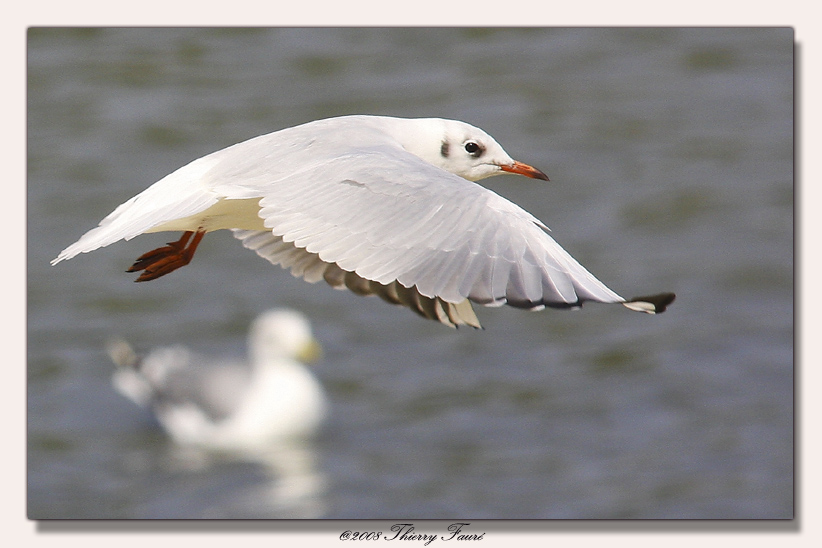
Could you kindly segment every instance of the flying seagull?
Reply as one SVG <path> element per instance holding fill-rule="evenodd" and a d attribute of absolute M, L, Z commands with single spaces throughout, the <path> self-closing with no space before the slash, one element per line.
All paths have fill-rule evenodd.
<path fill-rule="evenodd" d="M 508 305 L 525 309 L 578 308 L 585 302 L 619 303 L 632 310 L 660 314 L 675 298 L 673 292 L 625 299 L 599 281 L 554 241 L 541 221 L 512 202 L 475 183 L 483 178 L 510 173 L 548 181 L 542 171 L 512 159 L 489 134 L 464 122 L 434 118 L 416 119 L 355 115 L 320 120 L 259 136 L 199 158 L 165 177 L 121 205 L 57 257 L 51 264 L 148 232 L 183 231 L 182 238 L 140 256 L 128 271 L 141 273 L 136 281 L 155 280 L 189 263 L 206 232 L 228 228 L 250 250 L 312 283 L 324 280 L 332 286 L 362 295 L 376 294 L 388 302 L 405 306 L 421 315 L 453 327 L 461 325 L 481 327 L 470 302 L 486 306 Z"/>

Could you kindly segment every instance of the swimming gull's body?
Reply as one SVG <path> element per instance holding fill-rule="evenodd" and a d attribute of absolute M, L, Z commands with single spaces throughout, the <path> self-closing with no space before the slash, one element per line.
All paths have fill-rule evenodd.
<path fill-rule="evenodd" d="M 316 358 L 318 349 L 307 320 L 300 314 L 291 310 L 278 309 L 265 312 L 253 322 L 248 339 L 248 362 L 215 361 L 200 357 L 181 345 L 157 349 L 140 359 L 124 340 L 113 341 L 109 346 L 109 354 L 117 366 L 112 381 L 117 390 L 140 406 L 151 409 L 163 429 L 180 445 L 220 451 L 252 452 L 265 450 L 281 442 L 311 438 L 320 425 L 326 412 L 326 400 L 321 385 L 300 361 Z"/>

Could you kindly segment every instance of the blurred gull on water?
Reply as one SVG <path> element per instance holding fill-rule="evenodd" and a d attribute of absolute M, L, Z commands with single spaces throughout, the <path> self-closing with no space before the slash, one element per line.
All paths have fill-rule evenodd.
<path fill-rule="evenodd" d="M 246 453 L 264 451 L 279 443 L 291 440 L 310 438 L 320 426 L 326 411 L 325 396 L 320 384 L 301 362 L 316 359 L 319 354 L 319 346 L 312 335 L 309 323 L 301 314 L 290 310 L 276 309 L 262 314 L 252 324 L 248 340 L 248 363 L 213 360 L 199 356 L 181 345 L 156 349 L 140 358 L 126 341 L 115 340 L 108 344 L 108 352 L 117 367 L 112 380 L 116 390 L 143 408 L 149 408 L 170 437 L 181 446 L 220 451 Z"/>
<path fill-rule="evenodd" d="M 326 415 L 327 404 L 322 386 L 304 364 L 319 358 L 320 350 L 305 316 L 292 310 L 276 309 L 261 314 L 252 324 L 248 338 L 248 361 L 219 361 L 199 356 L 183 346 L 158 348 L 141 358 L 126 341 L 120 339 L 109 342 L 108 352 L 117 367 L 112 379 L 115 389 L 141 407 L 150 410 L 177 446 L 186 468 L 197 469 L 209 463 L 209 454 L 262 464 L 267 479 L 246 495 L 250 501 L 238 510 L 231 507 L 210 510 L 210 517 L 225 518 L 245 517 L 264 518 L 319 518 L 325 513 L 325 480 L 316 463 L 317 455 L 311 443 Z"/>

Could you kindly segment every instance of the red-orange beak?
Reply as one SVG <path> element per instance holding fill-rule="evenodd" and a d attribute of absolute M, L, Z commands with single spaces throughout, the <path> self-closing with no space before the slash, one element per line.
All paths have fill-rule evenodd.
<path fill-rule="evenodd" d="M 512 164 L 508 165 L 501 165 L 500 167 L 503 171 L 521 175 L 531 178 L 549 181 L 549 177 L 541 171 L 529 165 L 516 161 Z"/>

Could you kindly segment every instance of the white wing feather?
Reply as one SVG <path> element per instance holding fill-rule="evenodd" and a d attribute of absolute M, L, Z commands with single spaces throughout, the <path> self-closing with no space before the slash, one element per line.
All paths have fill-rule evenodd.
<path fill-rule="evenodd" d="M 547 306 L 574 307 L 586 300 L 617 302 L 625 301 L 590 274 L 547 234 L 544 225 L 530 214 L 486 188 L 439 169 L 402 150 L 359 150 L 356 156 L 335 157 L 304 172 L 264 183 L 257 190 L 260 199 L 260 215 L 272 238 L 256 232 L 236 231 L 236 236 L 266 259 L 293 269 L 297 275 L 319 279 L 323 272 L 316 259 L 384 286 L 397 281 L 406 288 L 415 288 L 421 295 L 455 304 L 467 299 L 486 305 L 508 304 L 529 309 Z M 314 183 L 305 188 L 303 180 Z"/>
<path fill-rule="evenodd" d="M 170 174 L 121 205 L 101 221 L 98 226 L 85 233 L 79 240 L 64 250 L 53 260 L 51 264 L 70 259 L 80 253 L 85 253 L 114 243 L 122 239 L 129 240 L 143 233 L 151 232 L 167 223 L 178 221 L 190 217 L 208 209 L 219 201 L 220 197 L 214 193 L 205 191 L 200 181 L 206 172 L 213 166 L 214 162 L 210 155 L 194 161 Z"/>

